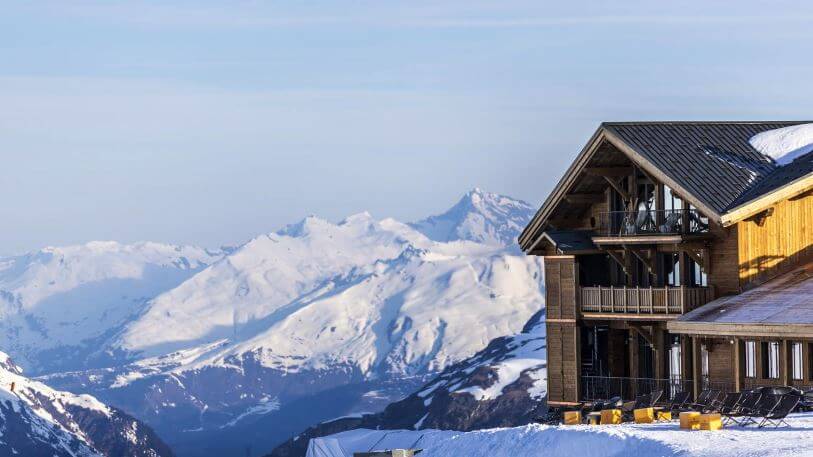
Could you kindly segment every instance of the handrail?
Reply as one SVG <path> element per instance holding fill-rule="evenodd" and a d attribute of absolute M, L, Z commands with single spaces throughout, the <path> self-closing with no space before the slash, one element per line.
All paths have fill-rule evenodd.
<path fill-rule="evenodd" d="M 637 209 L 626 211 L 599 212 L 596 231 L 599 235 L 612 237 L 621 236 L 692 234 L 709 232 L 709 219 L 694 209 L 678 209 L 666 210 Z"/>
<path fill-rule="evenodd" d="M 587 313 L 665 314 L 684 314 L 711 301 L 713 297 L 712 289 L 708 287 L 697 287 L 675 286 L 653 288 L 601 286 L 595 287 L 581 287 L 579 291 L 580 297 L 579 303 L 582 312 Z"/>

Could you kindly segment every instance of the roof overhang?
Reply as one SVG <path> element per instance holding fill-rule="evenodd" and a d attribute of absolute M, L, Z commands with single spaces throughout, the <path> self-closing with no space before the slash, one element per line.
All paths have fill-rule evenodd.
<path fill-rule="evenodd" d="M 599 146 L 605 141 L 609 142 L 627 157 L 632 163 L 640 168 L 646 173 L 668 186 L 717 224 L 721 224 L 721 215 L 709 205 L 689 192 L 685 187 L 668 176 L 636 150 L 625 142 L 602 124 L 593 135 L 552 191 L 518 239 L 520 246 L 525 252 L 530 252 L 539 242 L 546 225 L 555 209 L 565 196 L 574 186 L 586 166 L 593 157 Z"/>
<path fill-rule="evenodd" d="M 710 336 L 797 338 L 813 339 L 813 260 L 806 263 L 755 288 L 738 295 L 722 297 L 687 313 L 667 324 L 668 330 L 673 333 Z"/>
<path fill-rule="evenodd" d="M 751 201 L 730 210 L 721 216 L 722 226 L 727 227 L 749 218 L 765 210 L 782 201 L 806 192 L 813 189 L 813 173 L 810 173 Z"/>

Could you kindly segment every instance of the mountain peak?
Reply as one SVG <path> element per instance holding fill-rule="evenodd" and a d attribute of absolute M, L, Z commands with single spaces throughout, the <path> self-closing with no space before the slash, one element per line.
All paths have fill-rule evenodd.
<path fill-rule="evenodd" d="M 464 195 L 454 206 L 445 212 L 410 224 L 414 228 L 433 240 L 443 242 L 466 240 L 489 244 L 497 244 L 507 246 L 513 246 L 519 233 L 534 215 L 534 208 L 526 202 L 495 193 L 487 192 L 477 186 Z"/>

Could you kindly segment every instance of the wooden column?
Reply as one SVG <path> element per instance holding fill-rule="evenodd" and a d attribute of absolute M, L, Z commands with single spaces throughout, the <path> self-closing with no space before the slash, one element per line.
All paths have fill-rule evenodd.
<path fill-rule="evenodd" d="M 686 335 L 681 335 L 680 341 L 681 343 L 681 354 L 682 362 L 681 371 L 682 381 L 686 381 L 693 378 L 692 373 L 693 373 L 692 352 L 691 338 Z M 685 382 L 681 389 L 686 389 L 691 388 Z"/>
<path fill-rule="evenodd" d="M 666 371 L 666 358 L 664 339 L 664 331 L 653 324 L 652 331 L 653 339 L 654 369 L 654 375 L 656 379 L 664 379 Z"/>
<path fill-rule="evenodd" d="M 691 338 L 692 342 L 692 346 L 693 390 L 694 399 L 697 399 L 700 392 L 701 382 L 701 373 L 700 350 L 700 341 L 699 337 L 694 336 Z"/>
<path fill-rule="evenodd" d="M 742 344 L 740 340 L 734 337 L 733 352 L 733 358 L 732 362 L 734 379 L 734 388 L 736 392 L 740 392 L 742 389 L 742 380 L 743 372 L 742 355 L 741 346 Z"/>
<path fill-rule="evenodd" d="M 629 368 L 630 378 L 636 378 L 639 376 L 638 365 L 639 352 L 638 339 L 638 333 L 634 330 L 629 328 L 628 332 Z M 636 383 L 632 381 L 630 388 L 630 393 L 633 398 L 637 395 Z"/>
<path fill-rule="evenodd" d="M 787 340 L 782 340 L 780 343 L 779 378 L 783 386 L 789 386 L 789 380 L 791 377 L 789 373 L 791 365 L 788 363 L 789 359 L 789 346 Z"/>

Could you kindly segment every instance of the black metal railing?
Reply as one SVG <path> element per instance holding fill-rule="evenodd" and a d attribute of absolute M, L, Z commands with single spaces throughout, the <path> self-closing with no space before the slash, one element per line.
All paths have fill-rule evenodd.
<path fill-rule="evenodd" d="M 675 394 L 684 391 L 692 392 L 693 386 L 692 381 L 677 377 L 660 379 L 650 378 L 612 377 L 594 376 L 581 376 L 581 399 L 585 401 L 604 400 L 617 396 L 625 400 L 633 400 L 637 396 L 651 393 L 657 390 L 663 391 L 661 401 L 671 400 Z"/>
<path fill-rule="evenodd" d="M 657 210 L 639 209 L 630 211 L 617 211 L 600 213 L 596 229 L 599 236 L 624 236 L 694 234 L 705 233 L 709 231 L 709 222 L 707 217 L 703 216 L 696 210 Z"/>

